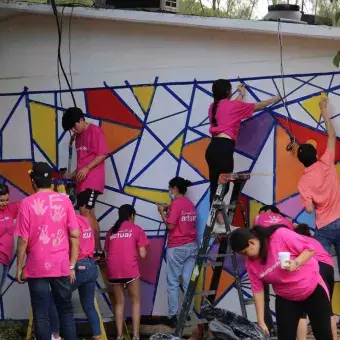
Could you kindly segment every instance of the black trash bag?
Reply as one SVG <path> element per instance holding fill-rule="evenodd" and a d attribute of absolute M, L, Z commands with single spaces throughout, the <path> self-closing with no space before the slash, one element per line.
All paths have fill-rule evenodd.
<path fill-rule="evenodd" d="M 265 334 L 256 324 L 239 315 L 226 310 L 221 309 L 212 307 L 210 303 L 206 301 L 202 306 L 201 310 L 201 314 L 209 323 L 209 329 L 213 334 L 216 339 L 221 340 L 270 340 L 270 337 Z"/>
<path fill-rule="evenodd" d="M 157 334 L 152 335 L 150 336 L 150 340 L 179 340 L 179 338 L 174 336 L 170 334 L 157 333 Z"/>

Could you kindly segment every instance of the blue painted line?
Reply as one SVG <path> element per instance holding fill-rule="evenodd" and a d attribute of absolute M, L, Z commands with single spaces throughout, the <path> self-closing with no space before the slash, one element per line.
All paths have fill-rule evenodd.
<path fill-rule="evenodd" d="M 167 116 L 156 119 L 152 121 L 146 123 L 149 125 L 153 123 L 155 123 L 163 120 L 166 119 L 182 114 L 186 112 L 187 112 L 187 110 L 183 110 L 183 111 L 178 112 Z"/>
<path fill-rule="evenodd" d="M 3 133 L 4 130 L 8 124 L 16 110 L 19 105 L 26 94 L 25 90 L 20 96 L 12 109 L 5 120 L 0 130 L 0 133 Z"/>
<path fill-rule="evenodd" d="M 58 169 L 54 163 L 52 162 L 43 149 L 33 140 L 32 145 L 34 145 L 40 152 L 46 160 L 52 167 L 55 171 L 58 171 Z"/>
<path fill-rule="evenodd" d="M 117 183 L 119 187 L 120 190 L 123 191 L 123 187 L 121 183 L 121 179 L 120 181 L 118 170 L 112 155 L 110 156 L 109 156 L 114 172 L 118 183 Z"/>
<path fill-rule="evenodd" d="M 165 85 L 163 85 L 163 88 L 168 92 L 178 101 L 188 110 L 190 107 L 190 105 L 189 105 L 182 100 L 176 93 L 167 86 Z"/>
<path fill-rule="evenodd" d="M 112 207 L 110 208 L 105 212 L 98 218 L 98 222 L 99 222 L 101 221 L 113 211 L 114 211 L 115 207 Z"/>
<path fill-rule="evenodd" d="M 30 138 L 31 156 L 33 162 L 35 162 L 34 152 L 33 139 L 33 131 L 32 120 L 30 106 L 29 101 L 29 97 L 27 94 L 25 97 L 25 101 L 27 112 L 28 118 L 29 130 Z"/>

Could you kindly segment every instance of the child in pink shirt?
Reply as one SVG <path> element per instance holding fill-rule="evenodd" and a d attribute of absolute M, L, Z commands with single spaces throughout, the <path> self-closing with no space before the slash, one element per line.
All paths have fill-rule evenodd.
<path fill-rule="evenodd" d="M 179 307 L 178 303 L 179 297 L 179 280 L 181 275 L 183 279 L 183 286 L 184 292 L 186 292 L 195 263 L 198 249 L 196 241 L 196 220 L 197 216 L 195 206 L 188 198 L 184 196 L 191 182 L 180 177 L 175 177 L 169 181 L 169 194 L 172 201 L 170 207 L 159 206 L 159 211 L 168 230 L 168 237 L 166 259 L 167 257 L 167 273 L 169 310 L 168 314 L 170 327 L 175 327 L 177 319 L 176 317 Z"/>
<path fill-rule="evenodd" d="M 77 202 L 81 214 L 89 219 L 92 227 L 95 232 L 96 248 L 95 256 L 103 257 L 104 253 L 101 246 L 100 239 L 100 228 L 96 217 L 94 211 L 95 204 L 98 196 L 104 192 L 105 178 L 105 166 L 104 162 L 109 152 L 103 131 L 100 127 L 86 122 L 82 110 L 78 108 L 73 107 L 66 110 L 63 116 L 62 124 L 65 131 L 71 130 L 76 135 L 75 142 L 77 157 L 77 168 L 72 174 L 68 174 L 64 177 L 71 179 L 74 178 L 77 183 Z"/>
<path fill-rule="evenodd" d="M 20 202 L 15 202 L 9 203 L 9 190 L 8 186 L 4 184 L 0 184 L 0 294 L 5 283 L 8 271 L 8 267 L 13 256 L 14 240 L 14 221 L 16 220 L 19 210 Z"/>
<path fill-rule="evenodd" d="M 127 204 L 120 207 L 118 213 L 119 217 L 115 224 L 108 232 L 106 236 L 105 245 L 107 272 L 108 281 L 112 284 L 113 292 L 115 299 L 114 313 L 117 327 L 118 339 L 122 339 L 124 316 L 124 289 L 126 288 L 132 303 L 133 336 L 133 340 L 139 340 L 140 310 L 140 272 L 138 262 L 139 258 L 144 259 L 146 256 L 146 247 L 149 243 L 145 233 L 142 228 L 134 224 L 136 212 L 134 208 Z"/>
<path fill-rule="evenodd" d="M 294 227 L 292 222 L 289 219 L 278 213 L 262 213 L 258 215 L 257 215 L 254 220 L 254 225 L 258 225 L 264 227 L 268 227 L 274 225 L 283 225 L 290 229 L 294 231 Z"/>
<path fill-rule="evenodd" d="M 244 84 L 238 87 L 239 94 L 235 101 L 231 99 L 233 93 L 230 81 L 225 79 L 219 79 L 214 82 L 212 86 L 212 90 L 214 101 L 209 108 L 210 132 L 212 136 L 211 142 L 207 148 L 205 156 L 209 169 L 210 191 L 210 205 L 217 190 L 219 176 L 224 173 L 232 173 L 234 166 L 233 154 L 238 136 L 241 121 L 251 117 L 254 112 L 259 111 L 276 102 L 281 98 L 277 96 L 262 102 L 254 103 L 246 103 L 243 101 L 246 93 L 246 87 Z M 218 215 L 219 223 L 223 223 L 222 216 Z"/>
<path fill-rule="evenodd" d="M 269 335 L 268 329 L 264 321 L 264 300 L 263 283 L 271 283 L 276 294 L 276 317 L 278 328 L 278 340 L 296 339 L 298 323 L 302 313 L 306 311 L 311 322 L 315 340 L 333 340 L 330 319 L 331 307 L 327 289 L 319 273 L 318 263 L 313 257 L 315 250 L 313 246 L 308 240 L 285 227 L 279 226 L 264 227 L 256 226 L 251 230 L 240 228 L 231 233 L 230 242 L 232 250 L 246 256 L 246 267 L 254 296 L 259 326 Z M 282 268 L 279 258 L 279 252 L 290 252 L 290 260 Z"/>

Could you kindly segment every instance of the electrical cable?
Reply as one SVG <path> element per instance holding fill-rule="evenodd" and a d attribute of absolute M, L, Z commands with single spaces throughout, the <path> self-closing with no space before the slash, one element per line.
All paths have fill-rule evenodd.
<path fill-rule="evenodd" d="M 69 33 L 68 41 L 69 45 L 68 47 L 69 53 L 69 69 L 71 84 L 72 89 L 73 87 L 73 83 L 72 66 L 72 61 L 71 44 L 71 36 L 72 38 L 71 29 L 71 24 L 73 15 L 73 11 L 74 7 L 72 5 L 69 21 L 68 33 Z"/>
<path fill-rule="evenodd" d="M 59 86 L 59 99 L 61 107 L 63 107 L 62 99 L 62 95 L 61 91 L 62 89 L 60 75 L 60 65 L 59 58 L 57 58 L 57 74 Z M 65 6 L 64 6 L 61 13 L 60 24 L 61 35 L 61 39 L 62 41 L 63 24 L 63 16 L 65 8 Z"/>
<path fill-rule="evenodd" d="M 287 145 L 286 150 L 292 152 L 293 154 L 294 150 L 294 147 L 296 143 L 296 138 L 293 136 L 292 131 L 292 127 L 290 114 L 286 104 L 287 98 L 286 100 L 287 97 L 284 78 L 285 77 L 283 59 L 283 39 L 281 29 L 281 22 L 279 18 L 278 23 L 278 37 L 280 49 L 280 68 L 282 87 L 283 92 L 283 96 L 281 95 L 280 94 L 282 102 L 283 100 L 284 107 L 287 113 L 287 118 L 286 116 L 288 130 L 290 135 L 290 143 Z"/>
<path fill-rule="evenodd" d="M 73 94 L 72 88 L 65 71 L 61 58 L 61 42 L 62 34 L 59 21 L 58 13 L 56 5 L 55 0 L 51 0 L 52 8 L 56 19 L 58 35 L 58 58 L 61 70 L 66 81 L 68 87 L 70 91 L 71 96 L 75 107 L 76 107 L 76 103 L 75 98 Z"/>

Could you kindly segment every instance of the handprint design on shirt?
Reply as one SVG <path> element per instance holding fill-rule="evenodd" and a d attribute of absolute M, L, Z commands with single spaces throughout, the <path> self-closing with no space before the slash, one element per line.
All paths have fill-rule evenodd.
<path fill-rule="evenodd" d="M 40 231 L 39 240 L 40 241 L 44 244 L 48 244 L 50 242 L 51 238 L 51 237 L 48 236 L 48 227 L 47 225 L 42 227 L 41 227 Z"/>
<path fill-rule="evenodd" d="M 64 201 L 60 196 L 60 195 L 55 194 L 57 195 L 50 195 L 49 199 L 50 213 L 50 214 L 52 221 L 57 222 L 61 221 L 66 215 L 65 210 L 61 204 L 54 204 L 57 202 L 64 202 Z"/>
<path fill-rule="evenodd" d="M 269 220 L 265 220 L 264 222 L 269 223 L 272 225 L 275 224 L 279 224 L 282 220 L 282 218 L 278 216 L 275 216 L 269 215 Z"/>
<path fill-rule="evenodd" d="M 63 230 L 62 229 L 58 229 L 57 234 L 58 235 L 52 235 L 53 239 L 52 243 L 54 248 L 55 247 L 56 247 L 60 245 L 63 241 L 65 237 L 65 234 Z"/>
<path fill-rule="evenodd" d="M 48 206 L 45 206 L 45 200 L 42 200 L 39 198 L 36 199 L 35 198 L 32 205 L 31 205 L 34 211 L 37 216 L 41 216 L 45 214 L 45 213 L 48 208 Z"/>

